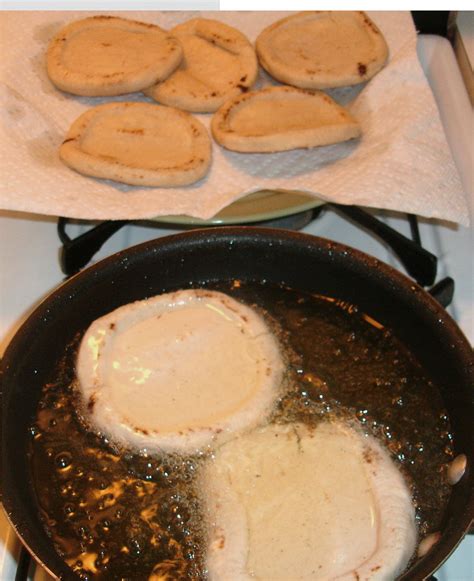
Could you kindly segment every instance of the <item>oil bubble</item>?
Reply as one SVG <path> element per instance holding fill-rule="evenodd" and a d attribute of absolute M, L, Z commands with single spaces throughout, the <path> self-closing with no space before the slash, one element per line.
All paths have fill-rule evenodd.
<path fill-rule="evenodd" d="M 72 462 L 72 454 L 68 452 L 62 452 L 58 454 L 57 454 L 55 458 L 55 463 L 59 470 L 61 471 L 65 471 L 69 469 L 70 469 Z"/>
<path fill-rule="evenodd" d="M 75 506 L 72 504 L 67 504 L 65 505 L 64 506 L 64 510 L 65 514 L 69 517 L 74 515 L 75 511 Z"/>

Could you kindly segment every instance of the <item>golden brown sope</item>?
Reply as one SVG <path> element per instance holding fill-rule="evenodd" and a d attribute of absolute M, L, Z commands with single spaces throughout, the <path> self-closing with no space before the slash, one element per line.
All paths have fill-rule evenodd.
<path fill-rule="evenodd" d="M 281 82 L 303 88 L 316 89 L 332 88 L 357 84 L 372 78 L 386 63 L 388 56 L 387 44 L 381 32 L 374 23 L 364 12 L 346 11 L 317 11 L 298 13 L 278 21 L 263 30 L 256 40 L 256 50 L 260 63 L 268 73 Z"/>
<path fill-rule="evenodd" d="M 47 52 L 47 69 L 49 77 L 56 87 L 64 91 L 78 95 L 89 96 L 106 96 L 119 95 L 142 90 L 169 76 L 179 64 L 182 58 L 182 50 L 178 41 L 167 32 L 155 25 L 109 16 L 95 16 L 70 23 L 52 39 Z"/>
<path fill-rule="evenodd" d="M 216 20 L 195 18 L 173 28 L 171 32 L 180 40 L 184 53 L 184 57 L 178 69 L 164 81 L 144 91 L 149 96 L 161 103 L 194 112 L 214 112 L 228 99 L 248 90 L 256 80 L 258 72 L 258 64 L 254 49 L 246 37 L 236 29 Z"/>
<path fill-rule="evenodd" d="M 188 113 L 173 108 L 151 104 L 131 102 L 119 102 L 100 105 L 88 110 L 73 123 L 60 149 L 60 157 L 65 164 L 80 173 L 99 178 L 105 178 L 133 185 L 171 187 L 191 184 L 205 176 L 211 163 L 211 140 L 205 127 Z"/>
<path fill-rule="evenodd" d="M 240 152 L 271 152 L 284 151 L 299 148 L 308 148 L 332 144 L 360 136 L 360 127 L 350 113 L 322 91 L 309 91 L 286 86 L 268 88 L 242 95 L 227 102 L 213 116 L 211 127 L 214 139 L 225 148 Z"/>

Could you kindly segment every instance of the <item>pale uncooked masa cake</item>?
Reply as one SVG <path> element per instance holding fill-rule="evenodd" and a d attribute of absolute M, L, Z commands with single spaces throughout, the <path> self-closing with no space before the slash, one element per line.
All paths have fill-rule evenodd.
<path fill-rule="evenodd" d="M 285 367 L 278 342 L 261 315 L 249 307 L 220 292 L 200 290 L 184 290 L 157 296 L 123 306 L 93 322 L 82 339 L 77 360 L 78 385 L 84 404 L 84 412 L 91 426 L 114 441 L 127 447 L 157 451 L 190 453 L 225 440 L 239 430 L 251 428 L 267 418 L 278 396 Z"/>
<path fill-rule="evenodd" d="M 51 41 L 47 53 L 47 72 L 53 84 L 63 91 L 84 96 L 110 96 L 139 91 L 167 77 L 176 69 L 182 58 L 182 50 L 178 41 L 166 31 L 155 25 L 109 16 L 95 16 L 71 23 L 58 32 Z"/>
<path fill-rule="evenodd" d="M 358 84 L 371 78 L 384 66 L 388 58 L 388 47 L 382 33 L 375 24 L 364 12 L 346 11 L 316 11 L 297 13 L 274 23 L 262 31 L 256 40 L 256 49 L 260 64 L 268 73 L 281 82 L 303 88 L 322 89 Z"/>
<path fill-rule="evenodd" d="M 61 160 L 71 168 L 85 175 L 112 180 L 133 185 L 167 187 L 186 185 L 196 182 L 207 174 L 211 161 L 211 142 L 208 132 L 201 122 L 184 111 L 154 104 L 130 102 L 118 102 L 100 105 L 87 111 L 74 122 L 61 145 L 59 153 Z"/>
<path fill-rule="evenodd" d="M 410 492 L 401 474 L 386 452 L 376 441 L 343 424 L 323 422 L 313 429 L 303 424 L 269 425 L 236 438 L 224 444 L 206 464 L 200 482 L 206 513 L 208 538 L 206 563 L 210 580 L 254 581 L 347 580 L 392 580 L 405 569 L 415 549 L 417 536 L 414 511 Z"/>
<path fill-rule="evenodd" d="M 161 103 L 194 112 L 214 112 L 229 98 L 247 91 L 255 82 L 258 72 L 258 65 L 254 48 L 243 34 L 234 28 L 216 20 L 196 18 L 174 27 L 171 32 L 181 43 L 185 55 L 178 69 L 164 81 L 144 90 L 145 94 Z"/>
<path fill-rule="evenodd" d="M 228 101 L 214 114 L 211 124 L 212 135 L 219 144 L 228 149 L 241 152 L 269 152 L 284 151 L 299 148 L 308 148 L 332 144 L 358 137 L 361 131 L 357 122 L 348 111 L 334 101 L 331 97 L 320 91 L 309 91 L 286 86 L 267 88 L 245 94 Z"/>

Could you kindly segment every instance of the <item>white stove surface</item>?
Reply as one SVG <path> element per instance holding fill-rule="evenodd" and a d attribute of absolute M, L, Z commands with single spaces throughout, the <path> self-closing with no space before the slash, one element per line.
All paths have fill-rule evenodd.
<path fill-rule="evenodd" d="M 18 327 L 37 303 L 64 279 L 59 267 L 58 254 L 60 245 L 56 231 L 56 220 L 52 218 L 0 211 L 0 356 Z M 447 41 L 439 37 L 419 36 L 419 55 L 436 97 L 447 136 L 467 192 L 472 194 L 473 176 L 473 112 L 451 48 Z M 450 225 L 439 221 L 420 220 L 420 232 L 423 246 L 438 257 L 438 280 L 450 275 L 456 282 L 455 300 L 448 310 L 470 340 L 474 344 L 474 264 L 472 258 L 473 229 Z M 373 255 L 404 272 L 403 267 L 390 251 L 370 235 L 331 212 L 327 212 L 304 228 L 304 232 L 337 240 Z M 130 225 L 125 227 L 106 243 L 94 260 L 98 260 L 119 250 L 157 237 L 174 233 L 179 230 L 147 225 Z M 474 536 L 464 540 L 454 554 L 436 574 L 439 581 L 474 581 Z M 19 543 L 0 510 L 0 581 L 14 581 Z M 409 227 L 405 218 L 389 212 L 376 212 L 377 216 L 409 237 Z M 73 224 L 68 227 L 68 234 L 73 238 L 88 229 L 89 225 Z M 31 566 L 30 579 L 45 581 L 49 578 L 43 570 Z"/>

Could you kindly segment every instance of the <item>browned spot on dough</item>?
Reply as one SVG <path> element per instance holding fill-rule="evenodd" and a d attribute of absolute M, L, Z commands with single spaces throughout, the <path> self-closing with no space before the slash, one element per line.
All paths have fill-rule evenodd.
<path fill-rule="evenodd" d="M 238 313 L 237 309 L 236 309 L 231 305 L 226 302 L 227 301 L 222 301 L 223 304 L 231 311 L 235 313 Z"/>
<path fill-rule="evenodd" d="M 106 47 L 108 47 L 112 45 L 109 43 L 101 43 L 101 46 Z"/>
<path fill-rule="evenodd" d="M 219 541 L 218 546 L 219 549 L 223 549 L 225 545 L 225 538 L 223 537 L 221 537 Z"/>
<path fill-rule="evenodd" d="M 239 84 L 238 83 L 237 88 L 238 88 L 243 92 L 245 93 L 246 92 L 250 89 L 249 88 L 243 85 Z"/>
<path fill-rule="evenodd" d="M 375 34 L 379 34 L 379 31 L 373 22 L 365 15 L 364 16 L 364 22 Z"/>
<path fill-rule="evenodd" d="M 87 405 L 87 408 L 89 412 L 92 412 L 96 402 L 96 399 L 95 394 L 92 394 L 89 398 Z"/>
<path fill-rule="evenodd" d="M 149 431 L 147 429 L 143 429 L 138 427 L 134 427 L 134 429 L 135 431 L 144 435 L 149 435 Z"/>
<path fill-rule="evenodd" d="M 63 144 L 65 144 L 69 142 L 73 141 L 77 138 L 69 138 L 65 140 L 64 139 Z"/>
<path fill-rule="evenodd" d="M 363 453 L 363 457 L 364 461 L 368 463 L 368 464 L 372 463 L 372 462 L 374 458 L 372 453 L 370 449 L 365 449 Z"/>
<path fill-rule="evenodd" d="M 358 63 L 358 72 L 360 76 L 364 76 L 365 75 L 367 71 L 367 67 L 366 65 L 362 63 Z"/>
<path fill-rule="evenodd" d="M 217 96 L 217 93 L 216 92 L 212 92 L 211 95 L 211 97 L 213 97 Z"/>
<path fill-rule="evenodd" d="M 109 329 L 112 330 L 116 329 L 115 328 L 115 323 L 110 323 L 109 325 Z"/>
<path fill-rule="evenodd" d="M 139 21 L 130 21 L 132 22 L 146 28 L 149 28 L 154 29 L 152 28 L 157 28 L 156 25 Z"/>
<path fill-rule="evenodd" d="M 306 73 L 310 75 L 314 75 L 315 74 L 315 70 L 309 69 L 308 70 L 307 68 Z"/>
<path fill-rule="evenodd" d="M 246 81 L 247 77 L 247 75 L 243 75 L 245 76 L 241 77 L 240 82 L 244 83 Z"/>
<path fill-rule="evenodd" d="M 117 131 L 121 133 L 125 133 L 139 135 L 144 135 L 144 129 L 135 129 L 121 128 L 117 130 Z"/>
<path fill-rule="evenodd" d="M 371 571 L 372 572 L 374 572 L 380 569 L 382 567 L 380 566 L 376 566 L 372 568 Z"/>

